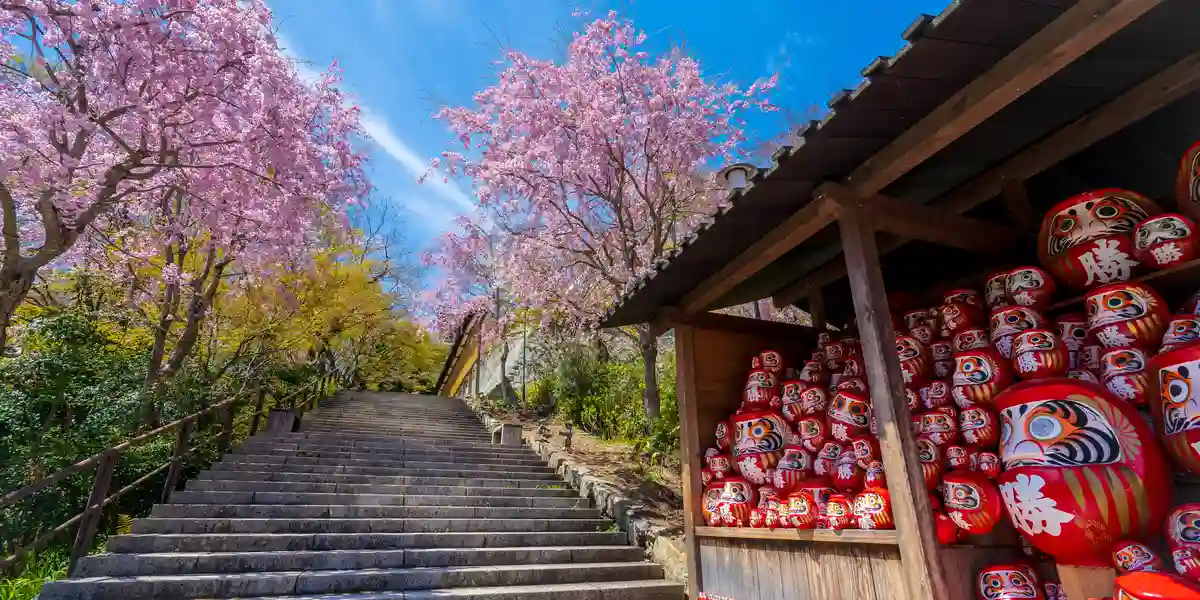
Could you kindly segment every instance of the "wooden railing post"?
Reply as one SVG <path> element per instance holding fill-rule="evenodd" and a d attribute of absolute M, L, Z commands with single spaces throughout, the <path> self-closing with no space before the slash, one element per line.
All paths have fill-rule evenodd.
<path fill-rule="evenodd" d="M 103 515 L 103 506 L 108 494 L 119 453 L 112 452 L 102 455 L 97 464 L 92 487 L 83 516 L 79 524 L 75 541 L 73 545 L 68 564 L 68 575 L 73 573 L 79 560 L 84 557 L 91 551 L 100 522 Z"/>
<path fill-rule="evenodd" d="M 188 440 L 191 424 L 190 422 L 185 422 L 180 425 L 173 452 L 171 462 L 164 485 L 161 496 L 161 503 L 167 503 L 170 495 L 174 490 L 182 473 L 183 467 L 183 459 L 187 449 Z"/>
<path fill-rule="evenodd" d="M 260 387 L 258 391 L 255 405 L 254 414 L 252 418 L 249 435 L 253 436 L 257 433 L 260 423 L 266 392 L 265 388 Z"/>
<path fill-rule="evenodd" d="M 233 431 L 234 417 L 238 402 L 236 400 L 225 405 L 222 409 L 220 420 L 221 431 L 217 439 L 217 443 L 218 453 L 222 455 L 228 452 L 231 444 Z"/>

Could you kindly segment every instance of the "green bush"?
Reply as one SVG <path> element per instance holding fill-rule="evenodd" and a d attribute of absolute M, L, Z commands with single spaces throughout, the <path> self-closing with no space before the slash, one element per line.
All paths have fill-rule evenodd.
<path fill-rule="evenodd" d="M 25 568 L 19 575 L 9 578 L 0 577 L 0 600 L 30 600 L 38 595 L 43 585 L 47 582 L 66 577 L 67 555 L 64 551 L 55 550 L 39 554 L 28 562 Z"/>

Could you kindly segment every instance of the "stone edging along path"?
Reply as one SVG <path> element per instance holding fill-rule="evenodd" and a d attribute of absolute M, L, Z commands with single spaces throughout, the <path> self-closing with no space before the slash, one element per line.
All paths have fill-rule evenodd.
<path fill-rule="evenodd" d="M 614 520 L 622 530 L 628 534 L 629 543 L 645 548 L 649 559 L 663 566 L 666 577 L 678 581 L 687 581 L 686 557 L 682 536 L 663 535 L 668 528 L 656 525 L 647 517 L 641 514 L 643 505 L 625 496 L 615 484 L 589 474 L 587 467 L 578 465 L 566 452 L 554 450 L 548 442 L 535 440 L 530 446 L 570 486 L 579 493 L 580 497 L 589 499 L 602 511 L 603 515 Z M 478 417 L 488 431 L 493 431 L 506 422 L 495 418 L 476 402 L 464 401 Z"/>

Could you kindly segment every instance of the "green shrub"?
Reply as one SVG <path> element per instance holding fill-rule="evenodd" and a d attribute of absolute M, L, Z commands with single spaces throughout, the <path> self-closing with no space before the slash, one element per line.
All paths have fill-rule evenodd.
<path fill-rule="evenodd" d="M 0 600 L 30 600 L 38 595 L 43 585 L 47 582 L 66 577 L 67 555 L 64 551 L 55 550 L 42 553 L 31 559 L 19 575 L 9 578 L 4 578 L 0 574 Z"/>

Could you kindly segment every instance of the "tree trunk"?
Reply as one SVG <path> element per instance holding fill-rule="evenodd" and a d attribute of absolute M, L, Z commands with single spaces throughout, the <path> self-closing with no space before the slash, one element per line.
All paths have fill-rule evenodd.
<path fill-rule="evenodd" d="M 12 322 L 15 312 L 25 299 L 32 287 L 36 279 L 36 269 L 28 270 L 18 268 L 8 272 L 0 272 L 0 279 L 3 283 L 0 289 L 0 351 L 7 347 L 7 341 L 8 329 Z"/>
<path fill-rule="evenodd" d="M 184 331 L 174 348 L 170 358 L 162 371 L 160 378 L 164 380 L 170 380 L 182 367 L 184 362 L 190 355 L 199 337 L 200 327 L 213 303 L 219 288 L 223 271 L 230 261 L 226 260 L 216 265 L 211 270 L 211 274 L 207 268 L 203 273 L 210 276 L 205 287 L 201 290 L 204 281 L 201 277 L 195 280 L 193 296 L 189 304 Z"/>
<path fill-rule="evenodd" d="M 643 361 L 644 375 L 644 408 L 648 422 L 652 423 L 660 417 L 660 394 L 658 385 L 656 365 L 658 356 L 657 339 L 651 334 L 649 326 L 645 325 L 639 328 L 638 339 Z"/>
<path fill-rule="evenodd" d="M 178 283 L 173 282 L 166 285 L 163 300 L 160 304 L 160 317 L 154 332 L 154 338 L 151 357 L 144 384 L 144 389 L 148 390 L 152 388 L 160 373 L 165 353 L 166 340 L 170 331 L 174 314 L 178 307 L 180 297 Z"/>

